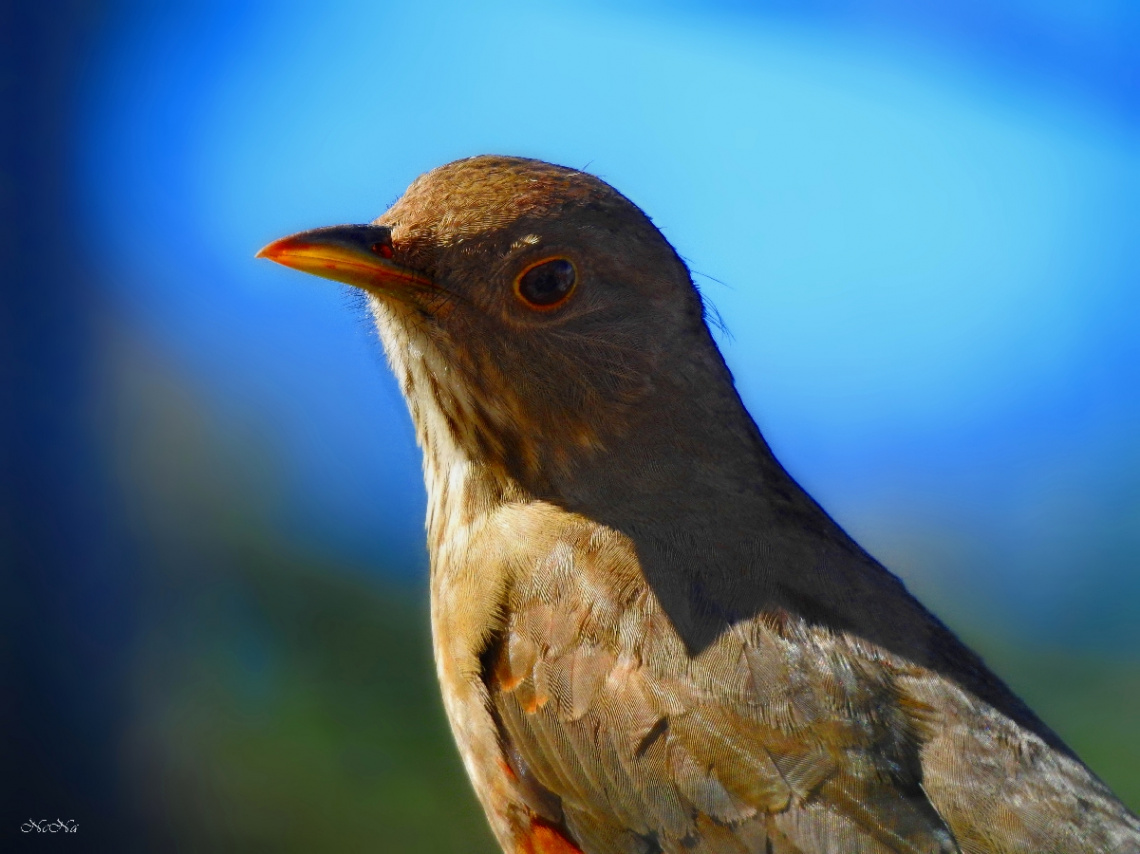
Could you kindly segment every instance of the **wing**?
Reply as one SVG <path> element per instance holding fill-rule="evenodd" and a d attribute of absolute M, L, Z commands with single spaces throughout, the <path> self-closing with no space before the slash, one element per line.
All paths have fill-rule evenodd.
<path fill-rule="evenodd" d="M 734 626 L 696 657 L 690 656 L 642 578 L 627 540 L 598 526 L 585 525 L 563 536 L 539 566 L 520 576 L 510 592 L 504 628 L 484 656 L 485 678 L 509 764 L 531 792 L 539 813 L 561 823 L 587 854 L 648 854 L 652 852 L 833 852 L 845 854 L 955 852 L 960 849 L 922 788 L 921 748 L 929 739 L 933 709 L 900 687 L 901 674 L 842 635 L 809 626 L 788 613 L 775 611 Z"/>
<path fill-rule="evenodd" d="M 1076 854 L 1080 852 L 1140 854 L 1140 822 L 1076 757 L 1055 748 L 957 686 L 922 673 L 903 686 L 913 697 L 939 707 L 939 724 L 922 746 L 923 787 L 967 854 Z"/>
<path fill-rule="evenodd" d="M 538 814 L 564 828 L 586 854 L 718 854 L 728 852 L 871 854 L 961 851 L 967 854 L 1140 852 L 1140 824 L 1080 762 L 949 679 L 852 634 L 812 624 L 788 610 L 773 609 L 728 627 L 701 653 L 691 656 L 644 581 L 628 539 L 600 526 L 584 524 L 566 531 L 538 565 L 516 574 L 501 630 L 483 656 L 483 675 L 507 760 Z"/>

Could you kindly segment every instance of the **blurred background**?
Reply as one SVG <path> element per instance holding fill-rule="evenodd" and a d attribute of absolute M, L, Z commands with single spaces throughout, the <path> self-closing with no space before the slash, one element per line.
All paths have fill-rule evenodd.
<path fill-rule="evenodd" d="M 597 172 L 644 208 L 681 252 L 729 329 L 717 334 L 748 404 L 783 463 L 839 521 L 967 639 L 1132 807 L 1140 809 L 1140 9 L 1128 0 L 805 0 L 801 2 L 293 3 L 67 1 L 5 4 L 0 16 L 3 110 L 0 457 L 0 612 L 5 620 L 1 848 L 30 841 L 18 829 L 28 818 L 74 820 L 85 850 L 238 850 L 474 852 L 494 850 L 445 727 L 430 661 L 422 523 L 425 499 L 410 422 L 363 309 L 347 289 L 252 259 L 268 240 L 306 227 L 374 219 L 420 171 L 481 151 L 528 155 Z"/>

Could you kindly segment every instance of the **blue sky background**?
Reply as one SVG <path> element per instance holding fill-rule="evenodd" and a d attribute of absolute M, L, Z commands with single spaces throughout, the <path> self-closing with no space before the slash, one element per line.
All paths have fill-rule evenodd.
<path fill-rule="evenodd" d="M 344 290 L 252 260 L 256 248 L 284 232 L 378 216 L 415 175 L 450 159 L 481 152 L 514 153 L 589 168 L 646 209 L 690 264 L 732 334 L 719 336 L 743 395 L 782 460 L 842 523 L 920 589 L 982 585 L 978 599 L 1048 633 L 1060 618 L 1077 624 L 1073 642 L 1093 641 L 1104 622 L 1082 591 L 1122 584 L 1131 610 L 1140 605 L 1136 568 L 1140 547 L 1140 129 L 1135 60 L 1125 53 L 1140 20 L 1127 4 L 933 4 L 926 14 L 888 3 L 742 4 L 387 4 L 335 2 L 323 6 L 204 4 L 178 10 L 130 7 L 111 25 L 82 82 L 78 166 L 82 250 L 101 270 L 113 308 L 194 385 L 210 420 L 256 438 L 277 478 L 266 511 L 285 536 L 369 561 L 394 552 L 420 570 L 424 497 L 408 419 L 361 309 Z"/>
<path fill-rule="evenodd" d="M 271 511 L 279 527 L 314 544 L 368 558 L 394 550 L 422 566 L 422 489 L 407 417 L 361 312 L 342 290 L 251 261 L 252 251 L 275 236 L 316 225 L 370 220 L 416 175 L 447 160 L 479 152 L 517 153 L 591 169 L 643 206 L 687 259 L 732 333 L 720 339 L 746 400 L 785 464 L 863 541 L 921 587 L 940 548 L 945 567 L 1049 626 L 1083 585 L 1130 583 L 1140 549 L 1140 287 L 1140 155 L 1135 63 L 1112 59 L 1139 20 L 1126 4 L 1010 4 L 928 14 L 848 2 L 777 8 L 503 3 L 487 7 L 430 2 L 412 5 L 330 3 L 318 12 L 301 4 L 129 9 L 112 29 L 84 79 L 80 162 L 82 238 L 110 284 L 110 299 L 150 343 L 196 382 L 212 417 L 257 434 L 280 480 Z M 1072 617 L 1095 627 L 1095 613 Z"/>

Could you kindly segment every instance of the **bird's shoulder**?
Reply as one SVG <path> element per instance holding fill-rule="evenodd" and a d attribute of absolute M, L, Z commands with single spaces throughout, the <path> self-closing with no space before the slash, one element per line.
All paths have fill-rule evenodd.
<path fill-rule="evenodd" d="M 1056 750 L 944 676 L 851 633 L 821 625 L 779 604 L 723 626 L 715 640 L 696 653 L 687 647 L 644 576 L 635 544 L 620 532 L 569 514 L 543 526 L 547 539 L 519 554 L 503 593 L 502 621 L 482 652 L 483 678 L 510 764 L 547 819 L 560 822 L 590 852 L 760 850 L 782 851 L 907 852 L 1081 850 L 1080 833 L 1099 832 L 1110 851 L 1112 814 L 1122 808 L 1078 761 Z M 1053 847 L 1017 847 L 1018 838 Z M 1038 806 L 1013 806 L 1027 798 L 1041 800 Z M 1131 839 L 1121 823 L 1119 840 Z M 958 848 L 958 835 L 972 844 Z"/>
<path fill-rule="evenodd" d="M 538 801 L 592 852 L 668 850 L 719 851 L 739 850 L 814 851 L 823 838 L 847 852 L 956 851 L 951 835 L 922 792 L 918 750 L 931 710 L 899 689 L 899 675 L 886 663 L 850 647 L 844 637 L 813 627 L 786 611 L 775 610 L 731 626 L 698 654 L 692 656 L 640 572 L 636 550 L 622 534 L 585 521 L 564 526 L 555 542 L 512 579 L 507 593 L 502 628 L 483 655 L 488 692 L 517 775 L 532 786 Z"/>

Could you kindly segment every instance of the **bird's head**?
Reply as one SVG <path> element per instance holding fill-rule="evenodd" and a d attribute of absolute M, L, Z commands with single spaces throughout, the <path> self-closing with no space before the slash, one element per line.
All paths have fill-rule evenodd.
<path fill-rule="evenodd" d="M 501 472 L 536 494 L 550 494 L 587 461 L 627 443 L 639 429 L 656 431 L 676 415 L 678 388 L 728 377 L 704 322 L 702 303 L 683 262 L 642 211 L 606 183 L 584 172 L 519 158 L 481 156 L 448 164 L 419 177 L 390 209 L 371 224 L 320 228 L 275 241 L 258 254 L 282 264 L 359 287 L 367 294 L 387 352 L 415 420 L 420 441 L 429 455 L 454 453 Z"/>

